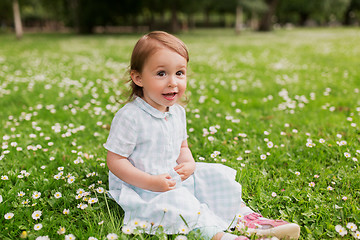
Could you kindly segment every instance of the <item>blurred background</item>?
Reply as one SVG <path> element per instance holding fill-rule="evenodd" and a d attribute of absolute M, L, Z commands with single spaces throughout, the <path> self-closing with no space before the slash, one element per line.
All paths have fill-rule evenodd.
<path fill-rule="evenodd" d="M 359 25 L 360 17 L 360 0 L 231 0 L 103 0 L 99 1 L 89 0 L 0 0 L 0 33 L 16 32 L 18 39 L 22 36 L 23 32 L 72 32 L 80 34 L 109 33 L 123 33 L 144 32 L 152 30 L 163 30 L 175 33 L 181 31 L 187 31 L 197 28 L 233 28 L 238 35 L 242 30 L 267 31 L 277 28 L 299 26 L 324 26 Z"/>

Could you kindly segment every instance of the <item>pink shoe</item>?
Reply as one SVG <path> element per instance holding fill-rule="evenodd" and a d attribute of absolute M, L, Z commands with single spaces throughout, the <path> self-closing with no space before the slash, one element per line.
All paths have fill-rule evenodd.
<path fill-rule="evenodd" d="M 261 215 L 257 213 L 251 213 L 238 220 L 237 228 L 240 230 L 244 230 L 250 234 L 255 234 L 261 236 L 274 236 L 280 239 L 298 239 L 300 235 L 300 229 L 299 225 L 281 220 L 273 220 L 265 218 Z"/>
<path fill-rule="evenodd" d="M 248 240 L 250 239 L 244 236 L 240 236 L 234 239 L 235 240 Z"/>

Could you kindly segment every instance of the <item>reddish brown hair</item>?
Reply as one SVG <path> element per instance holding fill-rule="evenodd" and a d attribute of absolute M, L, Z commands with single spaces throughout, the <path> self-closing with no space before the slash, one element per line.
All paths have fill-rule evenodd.
<path fill-rule="evenodd" d="M 165 47 L 176 52 L 187 60 L 188 63 L 189 57 L 187 48 L 185 44 L 181 40 L 174 36 L 168 33 L 161 31 L 154 31 L 147 34 L 140 38 L 134 47 L 131 58 L 130 67 L 129 72 L 134 71 L 141 73 L 143 69 L 144 65 L 151 55 L 161 48 Z M 143 97 L 143 89 L 139 86 L 134 83 L 130 77 L 129 83 L 130 81 L 131 90 L 130 95 L 128 100 L 131 101 L 135 96 Z"/>

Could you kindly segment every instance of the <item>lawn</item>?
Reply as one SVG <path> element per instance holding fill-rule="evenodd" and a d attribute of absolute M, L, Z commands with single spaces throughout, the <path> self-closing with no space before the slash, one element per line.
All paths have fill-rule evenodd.
<path fill-rule="evenodd" d="M 360 29 L 356 28 L 277 30 L 270 33 L 245 32 L 237 36 L 230 30 L 199 30 L 178 35 L 188 46 L 190 53 L 187 96 L 189 101 L 186 107 L 188 124 L 189 143 L 196 161 L 219 162 L 238 170 L 237 180 L 243 185 L 243 200 L 255 210 L 270 218 L 279 218 L 298 223 L 301 227 L 301 239 L 355 239 L 360 227 L 360 184 L 359 171 L 360 147 Z M 102 145 L 106 141 L 112 118 L 125 98 L 126 86 L 124 82 L 132 48 L 140 35 L 108 35 L 86 36 L 46 34 L 31 34 L 18 41 L 11 35 L 0 35 L 0 142 L 0 239 L 36 238 L 45 235 L 52 239 L 131 239 L 148 239 L 152 237 L 141 234 L 141 226 L 131 235 L 123 232 L 121 219 L 123 215 L 121 208 L 106 196 L 107 181 L 106 152 Z M 159 233 L 152 239 L 162 239 L 163 235 Z"/>

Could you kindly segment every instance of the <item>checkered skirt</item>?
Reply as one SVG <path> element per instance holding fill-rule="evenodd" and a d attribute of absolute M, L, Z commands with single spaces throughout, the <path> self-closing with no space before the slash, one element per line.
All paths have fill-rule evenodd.
<path fill-rule="evenodd" d="M 185 225 L 192 229 L 206 227 L 216 227 L 224 230 L 235 225 L 236 221 L 234 221 L 236 215 L 239 211 L 241 203 L 241 185 L 235 181 L 236 170 L 223 165 L 212 163 L 196 163 L 196 171 L 184 182 L 178 181 L 176 189 L 161 193 L 153 192 L 134 187 L 123 182 L 110 172 L 110 178 L 111 186 L 122 186 L 118 189 L 114 188 L 109 191 L 112 197 L 125 211 L 124 224 L 134 224 L 134 222 L 148 222 L 146 232 L 152 234 L 156 232 L 161 225 L 165 233 L 170 234 L 178 234 Z"/>

